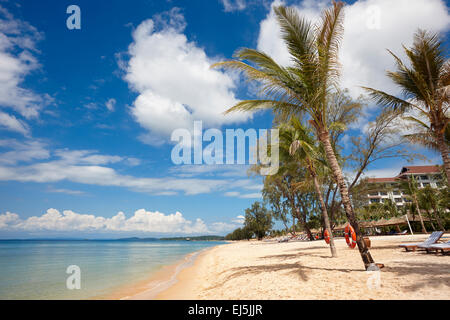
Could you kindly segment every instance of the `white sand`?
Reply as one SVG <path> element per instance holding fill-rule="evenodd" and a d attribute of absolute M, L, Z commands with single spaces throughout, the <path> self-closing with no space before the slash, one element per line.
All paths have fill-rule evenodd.
<path fill-rule="evenodd" d="M 421 252 L 406 252 L 397 245 L 401 243 L 422 241 L 427 237 L 421 234 L 412 236 L 395 236 L 371 237 L 372 245 L 371 252 L 376 262 L 382 263 L 386 266 L 378 273 L 364 271 L 363 264 L 357 249 L 348 249 L 344 239 L 336 239 L 338 258 L 331 258 L 329 248 L 324 241 L 304 242 L 272 243 L 251 241 L 237 242 L 216 247 L 200 255 L 192 266 L 181 271 L 177 277 L 177 283 L 157 296 L 157 299 L 329 299 L 450 299 L 450 255 L 446 256 Z M 368 279 L 376 280 L 379 274 L 379 288 L 376 282 L 370 280 L 368 285 Z M 139 293 L 139 299 L 145 298 L 145 294 Z"/>

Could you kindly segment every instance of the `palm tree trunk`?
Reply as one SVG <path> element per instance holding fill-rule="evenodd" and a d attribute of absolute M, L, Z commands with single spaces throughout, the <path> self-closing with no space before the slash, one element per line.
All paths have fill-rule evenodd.
<path fill-rule="evenodd" d="M 303 202 L 301 202 L 302 210 L 302 220 L 303 226 L 305 230 L 310 241 L 312 241 L 314 240 L 314 236 L 312 234 L 310 229 L 307 224 L 306 219 L 306 207 Z M 297 210 L 299 210 L 298 207 Z M 298 197 L 297 198 L 298 200 Z"/>
<path fill-rule="evenodd" d="M 427 231 L 424 224 L 423 219 L 421 214 L 420 209 L 418 202 L 417 197 L 415 193 L 413 193 L 413 199 L 418 213 L 421 224 L 422 230 L 423 233 L 427 234 Z"/>
<path fill-rule="evenodd" d="M 310 163 L 309 170 L 313 178 L 316 193 L 318 197 L 321 210 L 323 218 L 324 218 L 325 229 L 328 230 L 330 240 L 330 244 L 329 242 L 332 257 L 337 257 L 337 253 L 331 228 L 330 223 L 329 217 L 323 197 L 320 186 L 318 182 L 317 176 L 315 171 L 311 164 Z"/>
<path fill-rule="evenodd" d="M 445 231 L 445 229 L 439 216 L 439 214 L 436 206 L 434 206 L 433 211 L 434 216 L 438 224 L 440 231 Z"/>
<path fill-rule="evenodd" d="M 370 264 L 375 263 L 364 241 L 352 207 L 349 195 L 347 186 L 345 181 L 340 167 L 333 149 L 330 140 L 329 133 L 326 131 L 320 131 L 319 134 L 319 139 L 322 143 L 324 147 L 328 163 L 332 170 L 335 180 L 338 185 L 341 196 L 342 202 L 347 218 L 351 225 L 354 229 L 356 234 L 356 240 L 360 254 L 366 269 L 368 268 Z"/>
<path fill-rule="evenodd" d="M 449 149 L 447 144 L 444 138 L 443 134 L 440 134 L 438 138 L 438 143 L 439 151 L 440 151 L 443 162 L 443 164 L 447 179 L 447 180 L 450 185 L 450 164 Z"/>
<path fill-rule="evenodd" d="M 426 209 L 426 211 L 427 215 L 430 220 L 430 224 L 434 232 L 435 230 L 436 232 L 436 229 L 434 225 L 432 220 L 432 216 L 428 209 Z"/>

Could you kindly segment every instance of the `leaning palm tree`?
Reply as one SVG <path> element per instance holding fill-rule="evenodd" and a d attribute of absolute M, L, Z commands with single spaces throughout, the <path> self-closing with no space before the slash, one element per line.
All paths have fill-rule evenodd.
<path fill-rule="evenodd" d="M 243 111 L 252 111 L 262 109 L 271 109 L 280 121 L 295 116 L 308 121 L 315 131 L 315 135 L 324 147 L 328 164 L 338 185 L 344 209 L 348 220 L 355 230 L 359 251 L 366 268 L 374 261 L 363 239 L 349 196 L 348 188 L 331 142 L 328 124 L 328 111 L 330 96 L 338 86 L 339 74 L 338 51 L 343 32 L 343 2 L 333 2 L 333 7 L 323 10 L 320 24 L 315 25 L 298 15 L 296 9 L 282 6 L 273 8 L 281 28 L 283 38 L 291 57 L 291 65 L 287 67 L 277 64 L 271 57 L 264 53 L 253 49 L 246 48 L 238 50 L 235 54 L 236 60 L 217 63 L 212 67 L 224 67 L 244 72 L 249 79 L 261 84 L 261 93 L 265 98 L 241 101 L 226 112 Z M 247 64 L 243 60 L 248 60 L 252 64 Z"/>
<path fill-rule="evenodd" d="M 443 162 L 447 180 L 450 181 L 450 163 L 448 139 L 450 131 L 449 103 L 450 93 L 450 61 L 445 59 L 442 44 L 437 35 L 419 29 L 414 36 L 414 42 L 411 48 L 403 47 L 411 65 L 410 68 L 398 57 L 392 52 L 388 50 L 396 62 L 396 71 L 388 71 L 387 76 L 402 89 L 404 100 L 379 90 L 364 87 L 377 102 L 388 107 L 406 112 L 414 111 L 417 116 L 408 116 L 404 118 L 409 121 L 416 132 L 405 136 L 409 141 L 420 144 L 440 152 Z"/>
<path fill-rule="evenodd" d="M 337 257 L 337 254 L 329 218 L 327 208 L 323 196 L 323 192 L 319 182 L 318 176 L 317 167 L 326 165 L 321 160 L 321 151 L 315 142 L 309 131 L 301 123 L 297 118 L 293 117 L 289 123 L 280 125 L 280 159 L 286 158 L 292 161 L 292 157 L 297 162 L 301 164 L 306 168 L 308 173 L 314 184 L 314 189 L 319 202 L 319 206 L 324 220 L 325 228 L 329 235 L 329 243 L 332 257 Z"/>

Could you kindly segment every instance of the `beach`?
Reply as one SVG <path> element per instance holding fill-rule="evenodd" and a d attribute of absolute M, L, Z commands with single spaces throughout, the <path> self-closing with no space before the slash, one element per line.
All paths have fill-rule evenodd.
<path fill-rule="evenodd" d="M 370 251 L 375 261 L 386 266 L 379 272 L 366 272 L 357 249 L 349 249 L 342 237 L 335 240 L 339 258 L 331 258 L 329 248 L 324 241 L 289 242 L 285 243 L 257 241 L 241 241 L 217 246 L 199 253 L 192 265 L 179 270 L 168 288 L 155 295 L 154 291 L 143 291 L 128 295 L 126 299 L 158 299 L 162 300 L 205 299 L 248 299 L 252 300 L 279 299 L 362 299 L 366 300 L 377 299 L 450 299 L 450 256 L 439 254 L 428 254 L 424 252 L 407 252 L 397 246 L 401 243 L 426 240 L 426 235 L 405 236 L 384 236 L 370 237 L 372 243 Z"/>

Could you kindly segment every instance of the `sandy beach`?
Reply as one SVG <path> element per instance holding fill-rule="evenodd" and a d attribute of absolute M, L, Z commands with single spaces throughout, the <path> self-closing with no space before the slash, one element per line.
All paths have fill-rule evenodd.
<path fill-rule="evenodd" d="M 387 236 L 371 237 L 372 244 L 371 252 L 376 262 L 382 263 L 386 266 L 378 273 L 365 271 L 357 249 L 350 250 L 342 237 L 336 240 L 338 258 L 331 258 L 329 248 L 324 241 L 279 243 L 273 242 L 241 241 L 218 246 L 200 253 L 193 264 L 184 268 L 171 278 L 171 285 L 156 294 L 154 290 L 150 289 L 127 295 L 126 299 L 160 299 L 167 300 L 192 299 L 332 299 L 450 299 L 450 255 L 428 254 L 424 252 L 406 252 L 397 245 L 406 242 L 415 242 L 427 239 L 423 234 L 413 236 Z M 447 233 L 444 237 L 450 237 Z"/>

